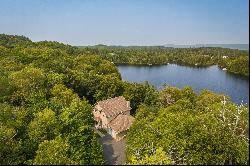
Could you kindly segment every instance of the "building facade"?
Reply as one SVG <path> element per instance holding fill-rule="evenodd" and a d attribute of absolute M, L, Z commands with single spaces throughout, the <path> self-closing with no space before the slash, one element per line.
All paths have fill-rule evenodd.
<path fill-rule="evenodd" d="M 93 110 L 93 112 L 95 123 L 95 127 L 98 128 L 102 128 L 107 130 L 107 131 L 114 139 L 119 140 L 123 139 L 126 135 L 128 130 L 132 124 L 134 120 L 134 119 L 130 114 L 131 107 L 130 106 L 130 102 L 126 100 L 123 96 L 119 96 L 119 97 L 112 98 L 105 100 L 97 102 Z"/>

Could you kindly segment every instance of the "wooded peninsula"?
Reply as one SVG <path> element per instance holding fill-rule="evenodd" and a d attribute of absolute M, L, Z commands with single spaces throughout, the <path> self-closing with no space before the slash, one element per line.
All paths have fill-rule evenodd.
<path fill-rule="evenodd" d="M 115 46 L 95 45 L 97 46 L 83 47 L 78 47 L 83 49 L 86 53 L 101 55 L 103 58 L 115 63 L 116 64 L 144 65 L 160 65 L 172 63 L 188 66 L 197 67 L 204 67 L 214 65 L 218 65 L 221 69 L 226 68 L 228 72 L 249 77 L 249 54 L 248 50 L 243 50 L 215 47 L 186 48 L 175 48 L 159 46 Z"/>

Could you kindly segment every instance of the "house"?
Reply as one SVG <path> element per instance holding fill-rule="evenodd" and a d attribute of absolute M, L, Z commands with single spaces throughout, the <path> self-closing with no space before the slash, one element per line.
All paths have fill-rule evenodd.
<path fill-rule="evenodd" d="M 106 129 L 109 134 L 115 139 L 120 140 L 126 136 L 128 130 L 131 126 L 134 120 L 134 119 L 130 114 L 131 107 L 130 106 L 130 102 L 126 100 L 123 96 L 119 96 L 119 97 L 112 98 L 105 100 L 97 102 L 93 110 L 94 119 L 96 123 L 95 122 L 95 127 L 98 128 L 102 128 Z"/>

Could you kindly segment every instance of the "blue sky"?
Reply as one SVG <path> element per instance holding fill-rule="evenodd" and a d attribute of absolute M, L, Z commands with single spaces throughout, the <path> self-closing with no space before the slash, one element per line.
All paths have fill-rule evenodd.
<path fill-rule="evenodd" d="M 0 33 L 23 35 L 28 37 L 34 41 L 48 40 L 57 41 L 74 45 L 93 45 L 97 44 L 118 45 L 153 45 L 176 44 L 232 44 L 249 43 L 249 0 L 0 0 Z"/>

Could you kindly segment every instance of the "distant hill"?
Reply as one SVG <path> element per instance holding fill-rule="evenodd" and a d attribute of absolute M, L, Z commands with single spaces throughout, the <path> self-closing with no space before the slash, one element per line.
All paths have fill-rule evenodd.
<path fill-rule="evenodd" d="M 204 44 L 186 45 L 180 45 L 170 44 L 155 46 L 135 46 L 137 45 L 129 46 L 113 45 L 109 45 L 100 44 L 91 46 L 90 45 L 86 46 L 76 46 L 79 48 L 91 47 L 92 48 L 103 48 L 107 47 L 112 48 L 124 48 L 122 47 L 131 48 L 164 48 L 168 47 L 173 48 L 191 48 L 208 47 L 216 47 L 227 48 L 234 49 L 245 50 L 249 50 L 249 44 Z"/>
<path fill-rule="evenodd" d="M 167 47 L 180 48 L 188 48 L 193 47 L 191 48 L 196 47 L 194 48 L 201 47 L 218 47 L 227 48 L 234 49 L 245 50 L 249 50 L 249 44 L 203 44 L 187 45 L 179 45 L 171 44 L 167 44 L 163 46 Z"/>

